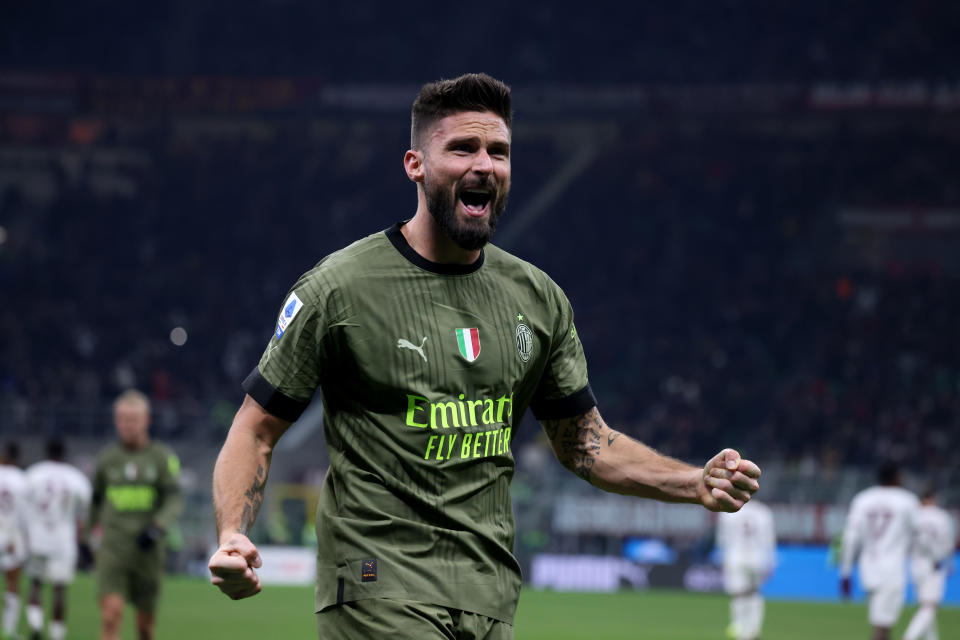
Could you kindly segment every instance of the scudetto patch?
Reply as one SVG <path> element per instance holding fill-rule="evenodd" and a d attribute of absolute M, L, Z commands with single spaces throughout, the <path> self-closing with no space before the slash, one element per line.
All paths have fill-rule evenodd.
<path fill-rule="evenodd" d="M 286 329 L 293 320 L 299 311 L 304 305 L 295 292 L 292 292 L 288 298 L 278 318 L 275 334 L 278 340 L 282 337 Z"/>
<path fill-rule="evenodd" d="M 480 345 L 479 332 L 478 328 L 457 328 L 455 331 L 459 351 L 462 357 L 469 363 L 474 362 L 480 354 Z"/>
<path fill-rule="evenodd" d="M 362 561 L 361 570 L 361 582 L 371 582 L 377 580 L 377 560 L 375 557 L 370 559 L 366 559 Z"/>

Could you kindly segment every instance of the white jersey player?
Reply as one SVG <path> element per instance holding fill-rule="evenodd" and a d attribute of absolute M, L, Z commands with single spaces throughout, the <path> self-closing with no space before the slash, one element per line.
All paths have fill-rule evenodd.
<path fill-rule="evenodd" d="M 848 516 L 843 536 L 841 568 L 842 579 L 841 586 L 845 597 L 850 595 L 850 578 L 855 558 L 859 555 L 858 565 L 860 582 L 869 595 L 869 608 L 868 619 L 874 630 L 873 640 L 886 640 L 902 609 L 905 595 L 907 554 L 913 539 L 919 505 L 916 495 L 899 486 L 899 470 L 895 464 L 887 462 L 878 468 L 879 485 L 863 490 L 854 497 Z"/>
<path fill-rule="evenodd" d="M 731 621 L 729 634 L 737 640 L 753 640 L 760 636 L 763 621 L 764 603 L 760 588 L 773 571 L 776 555 L 776 540 L 773 516 L 768 506 L 752 499 L 737 513 L 719 513 L 717 527 L 717 545 L 722 554 L 725 591 L 731 596 Z"/>
<path fill-rule="evenodd" d="M 20 573 L 27 556 L 27 542 L 25 532 L 25 511 L 27 487 L 24 472 L 16 465 L 20 447 L 15 443 L 11 442 L 6 445 L 3 457 L 0 461 L 0 570 L 5 574 L 6 586 L 0 634 L 9 637 L 14 635 L 19 618 L 20 608 L 19 585 Z"/>
<path fill-rule="evenodd" d="M 917 596 L 919 607 L 911 621 L 904 636 L 904 640 L 934 640 L 938 638 L 936 619 L 936 610 L 943 598 L 947 574 L 950 569 L 956 542 L 954 522 L 949 513 L 937 506 L 937 492 L 931 488 L 924 493 L 922 504 L 916 520 L 916 532 L 911 554 L 911 572 Z"/>
<path fill-rule="evenodd" d="M 49 636 L 51 640 L 62 640 L 66 633 L 64 616 L 65 608 L 66 588 L 74 579 L 78 548 L 77 539 L 78 528 L 87 515 L 92 493 L 91 483 L 84 474 L 74 467 L 64 462 L 64 447 L 60 440 L 51 440 L 47 445 L 47 460 L 32 465 L 26 472 L 29 500 L 27 515 L 30 549 L 26 571 L 32 580 L 30 603 L 27 608 L 27 619 L 34 636 L 39 637 L 43 624 L 43 611 L 41 605 L 41 587 L 44 582 L 52 583 L 54 594 Z"/>

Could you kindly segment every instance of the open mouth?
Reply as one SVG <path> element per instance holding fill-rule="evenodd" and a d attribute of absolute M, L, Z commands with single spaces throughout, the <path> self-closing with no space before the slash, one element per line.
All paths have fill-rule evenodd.
<path fill-rule="evenodd" d="M 492 194 L 490 190 L 485 188 L 469 188 L 461 190 L 459 197 L 460 201 L 468 214 L 477 215 L 481 215 L 485 213 L 492 198 Z"/>

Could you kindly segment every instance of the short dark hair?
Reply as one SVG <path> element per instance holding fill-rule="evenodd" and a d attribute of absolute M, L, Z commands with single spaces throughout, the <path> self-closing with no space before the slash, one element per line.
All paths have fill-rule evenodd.
<path fill-rule="evenodd" d="M 888 486 L 897 484 L 899 480 L 899 466 L 895 461 L 887 460 L 878 465 L 876 477 L 879 484 Z"/>
<path fill-rule="evenodd" d="M 411 148 L 416 149 L 420 147 L 422 133 L 438 120 L 452 114 L 467 111 L 491 112 L 502 118 L 508 129 L 512 129 L 511 90 L 506 84 L 484 73 L 468 73 L 453 79 L 444 79 L 423 85 L 412 107 L 411 118 Z"/>
<path fill-rule="evenodd" d="M 65 455 L 65 445 L 63 440 L 59 438 L 52 438 L 46 442 L 46 448 L 47 458 L 53 460 L 63 460 Z"/>

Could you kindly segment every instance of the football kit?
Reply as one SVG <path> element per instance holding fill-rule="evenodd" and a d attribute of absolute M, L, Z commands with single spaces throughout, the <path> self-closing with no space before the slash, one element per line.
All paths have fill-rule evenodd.
<path fill-rule="evenodd" d="M 73 581 L 77 556 L 77 520 L 86 517 L 91 498 L 92 488 L 90 482 L 84 474 L 70 464 L 54 461 L 43 461 L 30 466 L 26 472 L 30 498 L 27 517 L 30 545 L 30 556 L 27 566 L 27 573 L 33 577 L 59 584 L 67 584 Z"/>
<path fill-rule="evenodd" d="M 153 612 L 159 592 L 165 554 L 165 541 L 150 537 L 151 532 L 168 530 L 179 515 L 181 502 L 178 485 L 179 459 L 166 445 L 151 441 L 142 449 L 132 451 L 119 444 L 111 445 L 99 455 L 93 485 L 91 524 L 101 523 L 103 535 L 97 555 L 98 590 L 101 597 L 109 593 L 121 594 L 139 610 Z"/>
<path fill-rule="evenodd" d="M 27 555 L 26 524 L 27 485 L 24 471 L 14 465 L 0 465 L 0 571 L 7 571 L 19 567 L 25 562 Z"/>
<path fill-rule="evenodd" d="M 509 487 L 514 468 L 511 441 L 528 406 L 539 420 L 580 415 L 594 406 L 582 346 L 575 330 L 571 307 L 560 288 L 539 269 L 489 244 L 472 265 L 440 264 L 427 261 L 408 245 L 398 224 L 329 255 L 295 284 L 283 302 L 275 331 L 259 363 L 244 382 L 244 390 L 270 413 L 291 422 L 297 418 L 319 388 L 322 395 L 324 427 L 331 463 L 320 493 L 316 524 L 318 541 L 316 611 L 345 603 L 380 598 L 428 603 L 512 623 L 521 584 L 520 568 L 513 554 L 514 524 Z"/>
<path fill-rule="evenodd" d="M 914 535 L 916 516 L 920 505 L 917 497 L 905 489 L 894 486 L 876 486 L 861 491 L 853 499 L 843 535 L 841 574 L 846 577 L 850 575 L 855 557 L 859 555 L 858 569 L 862 586 L 870 594 L 869 607 L 869 620 L 874 626 L 889 627 L 896 622 L 904 603 L 907 553 Z"/>

